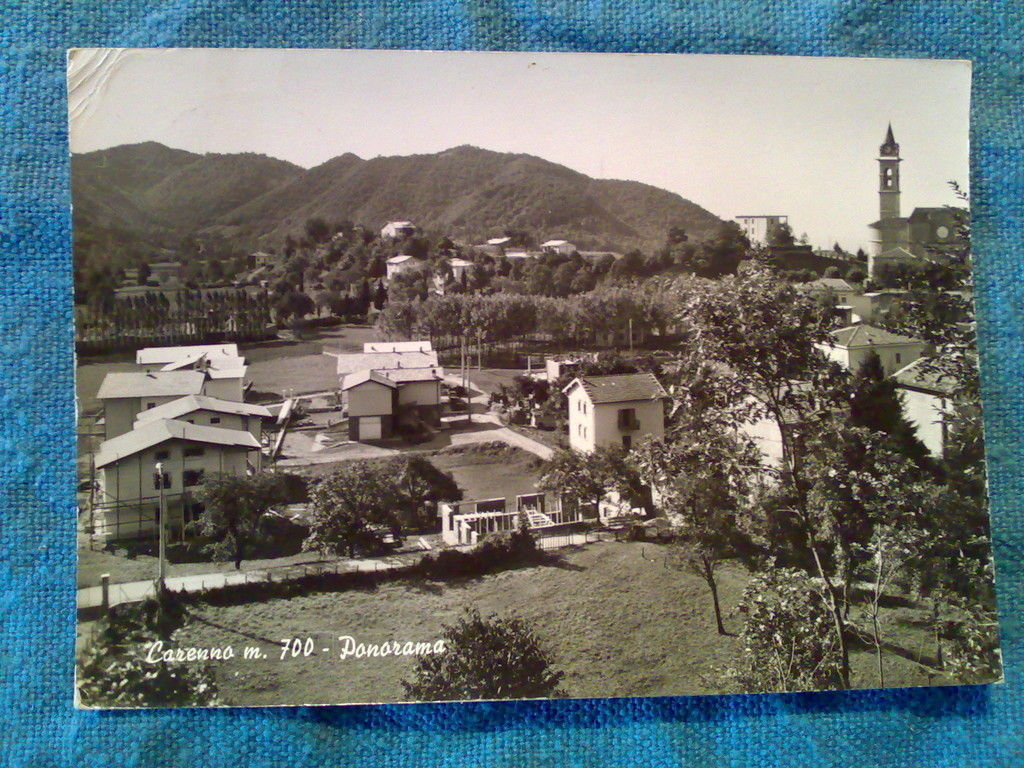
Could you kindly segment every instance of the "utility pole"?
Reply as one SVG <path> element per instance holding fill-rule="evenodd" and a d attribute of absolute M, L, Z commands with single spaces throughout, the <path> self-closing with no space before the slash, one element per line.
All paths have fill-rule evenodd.
<path fill-rule="evenodd" d="M 162 597 L 165 588 L 166 568 L 166 505 L 164 489 L 164 475 L 162 462 L 157 462 L 155 466 L 159 492 L 158 521 L 159 542 L 158 549 L 159 566 L 158 577 L 158 596 Z"/>

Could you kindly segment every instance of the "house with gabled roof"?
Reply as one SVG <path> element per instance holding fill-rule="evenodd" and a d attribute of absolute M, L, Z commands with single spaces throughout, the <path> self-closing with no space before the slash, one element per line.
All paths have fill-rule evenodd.
<path fill-rule="evenodd" d="M 137 428 L 102 442 L 94 458 L 96 477 L 96 500 L 92 509 L 94 533 L 103 538 L 129 538 L 150 535 L 157 530 L 161 489 L 168 516 L 167 525 L 173 535 L 180 535 L 181 527 L 201 515 L 204 510 L 193 494 L 207 476 L 214 474 L 245 474 L 259 471 L 261 463 L 261 443 L 250 431 L 195 424 L 176 419 L 154 419 L 140 424 Z M 157 462 L 161 468 L 161 474 L 156 471 Z"/>
<path fill-rule="evenodd" d="M 393 435 L 395 426 L 412 414 L 427 423 L 435 425 L 440 422 L 441 408 L 441 382 L 443 378 L 443 367 L 424 367 L 383 370 L 366 369 L 350 373 L 343 377 L 341 386 L 346 401 L 350 439 L 356 441 L 386 439 Z"/>
<path fill-rule="evenodd" d="M 151 422 L 166 419 L 178 420 L 197 425 L 210 426 L 226 429 L 236 429 L 248 431 L 259 440 L 262 435 L 264 420 L 271 418 L 272 414 L 267 408 L 256 404 L 216 398 L 203 395 L 189 395 L 140 412 L 135 418 L 134 429 Z"/>
<path fill-rule="evenodd" d="M 541 244 L 540 248 L 543 253 L 553 255 L 570 255 L 577 250 L 576 246 L 572 243 L 563 239 L 551 239 Z"/>
<path fill-rule="evenodd" d="M 669 395 L 654 375 L 650 373 L 577 377 L 562 390 L 567 395 L 569 407 L 569 443 L 572 450 L 588 453 L 599 447 L 615 447 L 629 449 L 645 436 L 661 437 L 664 433 L 665 415 L 664 401 Z"/>
<path fill-rule="evenodd" d="M 103 406 L 105 439 L 111 439 L 132 430 L 136 416 L 142 411 L 159 406 L 176 399 L 192 395 L 205 394 L 208 378 L 205 372 L 191 370 L 155 372 L 132 371 L 108 373 L 104 378 L 96 396 Z"/>
<path fill-rule="evenodd" d="M 928 342 L 899 334 L 867 324 L 856 324 L 831 332 L 831 339 L 829 343 L 816 345 L 826 356 L 842 365 L 850 371 L 856 372 L 867 358 L 874 352 L 880 359 L 884 374 L 889 375 L 919 358 L 929 350 Z"/>

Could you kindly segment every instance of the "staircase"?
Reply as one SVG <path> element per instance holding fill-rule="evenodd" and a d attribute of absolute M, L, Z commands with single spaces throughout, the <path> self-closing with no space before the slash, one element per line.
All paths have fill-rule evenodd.
<path fill-rule="evenodd" d="M 527 508 L 522 511 L 527 517 L 529 528 L 536 528 L 549 527 L 555 525 L 551 517 L 535 508 Z"/>

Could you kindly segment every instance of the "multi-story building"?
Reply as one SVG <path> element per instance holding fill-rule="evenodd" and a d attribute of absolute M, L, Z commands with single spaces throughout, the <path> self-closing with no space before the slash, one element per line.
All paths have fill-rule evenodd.
<path fill-rule="evenodd" d="M 615 447 L 629 449 L 645 436 L 661 437 L 664 433 L 664 400 L 669 396 L 652 373 L 581 377 L 575 379 L 563 390 L 568 397 L 569 411 L 569 441 L 571 449 L 588 453 L 599 447 Z"/>

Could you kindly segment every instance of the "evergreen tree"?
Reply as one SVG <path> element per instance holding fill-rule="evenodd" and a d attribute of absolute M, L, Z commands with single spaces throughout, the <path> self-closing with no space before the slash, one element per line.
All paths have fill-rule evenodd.
<path fill-rule="evenodd" d="M 853 391 L 850 402 L 850 418 L 853 425 L 889 435 L 894 448 L 920 466 L 927 461 L 928 452 L 916 435 L 913 427 L 903 415 L 902 399 L 894 380 L 885 376 L 879 356 L 872 351 L 853 376 L 852 386 Z"/>

